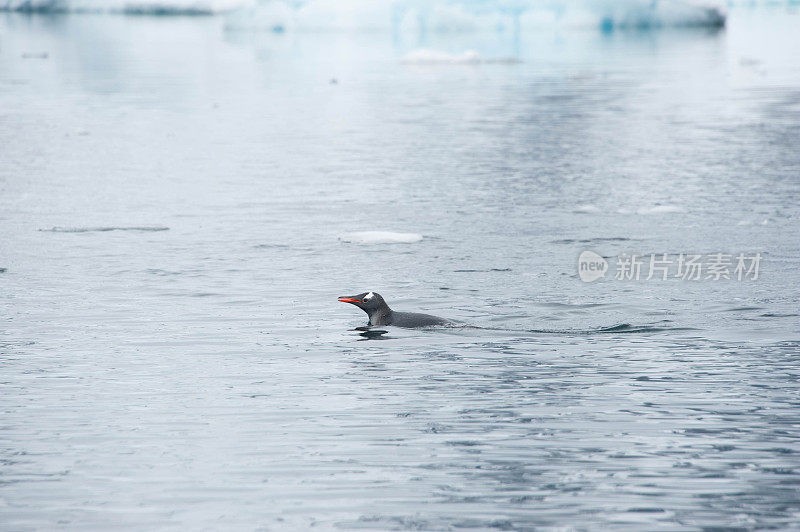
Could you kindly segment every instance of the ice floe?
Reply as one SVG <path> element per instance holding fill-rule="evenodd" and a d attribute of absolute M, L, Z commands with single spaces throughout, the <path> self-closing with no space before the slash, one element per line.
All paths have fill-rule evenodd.
<path fill-rule="evenodd" d="M 404 233 L 385 231 L 365 231 L 363 232 L 355 232 L 343 234 L 339 236 L 339 240 L 345 242 L 363 244 L 409 243 L 415 243 L 420 241 L 424 238 L 421 234 L 413 233 Z"/>

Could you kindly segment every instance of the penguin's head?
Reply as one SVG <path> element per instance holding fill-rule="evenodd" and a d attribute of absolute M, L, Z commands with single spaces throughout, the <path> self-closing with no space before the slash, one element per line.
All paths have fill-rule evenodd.
<path fill-rule="evenodd" d="M 338 301 L 343 302 L 350 303 L 360 308 L 370 315 L 375 311 L 380 309 L 386 306 L 386 303 L 380 294 L 373 292 L 367 292 L 352 296 L 343 296 L 338 298 Z"/>

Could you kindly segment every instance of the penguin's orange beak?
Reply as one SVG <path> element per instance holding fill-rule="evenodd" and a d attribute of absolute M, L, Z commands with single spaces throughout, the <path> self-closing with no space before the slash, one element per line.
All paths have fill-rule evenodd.
<path fill-rule="evenodd" d="M 362 301 L 356 298 L 351 297 L 347 296 L 343 296 L 338 298 L 338 301 L 341 302 L 354 303 L 352 304 L 362 303 Z"/>

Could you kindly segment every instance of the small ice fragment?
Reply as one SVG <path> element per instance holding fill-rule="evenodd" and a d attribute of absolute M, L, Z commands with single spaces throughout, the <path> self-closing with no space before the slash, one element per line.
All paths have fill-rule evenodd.
<path fill-rule="evenodd" d="M 415 243 L 420 241 L 424 238 L 421 234 L 413 233 L 403 233 L 384 231 L 365 231 L 363 232 L 355 232 L 343 234 L 339 236 L 339 240 L 345 242 L 363 244 L 403 243 Z"/>
<path fill-rule="evenodd" d="M 659 206 L 647 207 L 643 207 L 638 209 L 636 214 L 644 215 L 674 213 L 685 212 L 680 206 L 672 205 L 657 205 Z"/>
<path fill-rule="evenodd" d="M 467 50 L 460 54 L 454 54 L 446 52 L 428 49 L 420 49 L 407 53 L 401 60 L 401 62 L 411 64 L 475 64 L 483 62 L 481 56 L 475 51 L 471 50 Z"/>

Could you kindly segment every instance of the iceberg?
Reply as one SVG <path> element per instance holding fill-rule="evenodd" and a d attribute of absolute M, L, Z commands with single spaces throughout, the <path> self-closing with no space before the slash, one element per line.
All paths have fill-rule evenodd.
<path fill-rule="evenodd" d="M 0 0 L 0 11 L 55 13 L 60 12 L 102 12 L 147 15 L 211 15 L 229 12 L 228 27 L 234 29 L 266 29 L 274 31 L 390 31 L 401 33 L 492 31 L 519 31 L 555 26 L 600 28 L 605 31 L 623 28 L 650 28 L 672 26 L 722 26 L 726 22 L 723 6 L 711 0 L 388 0 L 384 1 L 366 0 Z"/>
<path fill-rule="evenodd" d="M 32 13 L 117 13 L 137 15 L 213 15 L 253 6 L 253 2 L 249 0 L 0 0 L 0 11 L 6 11 Z"/>
<path fill-rule="evenodd" d="M 66 12 L 70 9 L 67 0 L 0 0 L 0 10 L 31 13 L 38 12 L 52 12 L 50 13 Z"/>
<path fill-rule="evenodd" d="M 723 5 L 712 0 L 398 0 L 377 2 L 373 0 L 259 0 L 255 5 L 232 14 L 226 25 L 232 29 L 270 29 L 278 31 L 388 31 L 396 33 L 460 32 L 485 31 L 515 32 L 554 27 L 573 27 L 596 28 L 606 31 L 629 28 L 637 29 L 698 26 L 719 27 L 724 25 L 726 16 Z"/>

